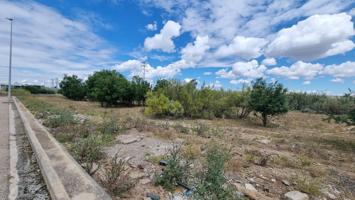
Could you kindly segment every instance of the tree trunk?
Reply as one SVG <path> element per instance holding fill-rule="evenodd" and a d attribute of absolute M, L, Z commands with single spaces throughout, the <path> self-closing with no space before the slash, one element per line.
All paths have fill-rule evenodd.
<path fill-rule="evenodd" d="M 263 113 L 262 114 L 262 119 L 264 128 L 267 124 L 267 114 Z"/>

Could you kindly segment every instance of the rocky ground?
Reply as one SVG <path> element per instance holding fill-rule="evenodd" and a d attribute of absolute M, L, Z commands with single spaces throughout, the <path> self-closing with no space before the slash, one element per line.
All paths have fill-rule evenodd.
<path fill-rule="evenodd" d="M 59 107 L 73 110 L 79 115 L 92 120 L 100 121 L 108 113 L 113 116 L 125 127 L 104 150 L 109 159 L 118 152 L 121 158 L 127 160 L 129 166 L 128 171 L 129 176 L 137 181 L 135 187 L 118 199 L 185 199 L 189 199 L 190 194 L 182 187 L 177 187 L 177 191 L 173 192 L 164 191 L 161 187 L 153 185 L 153 176 L 165 168 L 158 163 L 175 143 L 181 145 L 185 159 L 192 159 L 196 169 L 202 161 L 205 155 L 206 145 L 213 141 L 230 150 L 232 157 L 225 165 L 225 174 L 229 183 L 234 186 L 237 195 L 251 199 L 288 199 L 292 200 L 305 199 L 355 199 L 355 128 L 324 121 L 324 115 L 294 112 L 273 119 L 269 127 L 261 127 L 259 118 L 251 116 L 248 120 L 229 120 L 225 119 L 205 120 L 183 120 L 151 119 L 142 115 L 142 108 L 115 108 L 105 109 L 94 103 L 70 101 L 60 97 L 35 97 Z"/>

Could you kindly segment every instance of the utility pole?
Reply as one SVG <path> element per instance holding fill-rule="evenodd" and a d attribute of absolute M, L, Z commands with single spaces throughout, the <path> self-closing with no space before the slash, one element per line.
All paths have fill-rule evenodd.
<path fill-rule="evenodd" d="M 12 70 L 11 72 L 12 64 L 12 28 L 13 20 L 15 19 L 11 18 L 5 18 L 10 21 L 11 26 L 10 37 L 10 47 L 9 64 L 9 70 L 8 87 L 8 100 L 10 103 L 11 99 L 11 74 Z"/>
<path fill-rule="evenodd" d="M 145 73 L 146 63 L 144 61 L 142 65 L 143 69 L 143 79 L 145 82 Z"/>

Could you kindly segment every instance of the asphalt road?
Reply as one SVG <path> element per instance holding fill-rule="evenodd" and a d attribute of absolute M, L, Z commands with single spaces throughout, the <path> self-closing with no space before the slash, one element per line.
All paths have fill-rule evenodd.
<path fill-rule="evenodd" d="M 9 163 L 10 159 L 9 152 L 9 104 L 5 102 L 7 102 L 7 98 L 5 97 L 0 97 L 0 199 L 4 200 L 8 199 L 9 187 L 9 180 L 10 176 Z"/>

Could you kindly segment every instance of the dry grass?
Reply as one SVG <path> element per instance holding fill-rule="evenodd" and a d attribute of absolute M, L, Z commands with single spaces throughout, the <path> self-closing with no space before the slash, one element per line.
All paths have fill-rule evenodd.
<path fill-rule="evenodd" d="M 258 118 L 252 117 L 246 120 L 217 119 L 213 120 L 196 120 L 182 119 L 174 120 L 152 119 L 143 116 L 143 107 L 117 108 L 101 108 L 98 103 L 82 101 L 71 101 L 65 98 L 56 96 L 39 96 L 35 98 L 56 106 L 89 116 L 102 122 L 106 113 L 119 119 L 119 124 L 124 125 L 126 129 L 135 128 L 142 132 L 151 132 L 156 137 L 162 138 L 173 143 L 179 140 L 183 140 L 182 154 L 187 158 L 198 161 L 203 157 L 207 144 L 212 140 L 216 141 L 224 147 L 232 148 L 239 155 L 233 155 L 232 159 L 226 163 L 226 171 L 245 178 L 261 174 L 278 179 L 286 178 L 295 183 L 295 188 L 303 191 L 313 196 L 322 196 L 319 185 L 334 185 L 344 196 L 351 197 L 355 195 L 355 186 L 348 185 L 355 182 L 355 134 L 349 132 L 345 126 L 325 121 L 324 115 L 295 112 L 291 112 L 273 119 L 271 127 L 262 127 Z M 289 189 L 284 186 L 275 184 L 267 187 L 279 187 L 266 195 L 277 198 Z M 155 164 L 163 157 L 156 157 L 147 155 L 146 159 Z M 337 174 L 341 174 L 351 181 L 344 181 L 340 183 L 335 183 L 339 178 Z M 271 155 L 264 166 L 259 163 L 266 155 Z M 260 143 L 263 138 L 268 138 L 271 143 Z M 62 140 L 66 140 L 71 136 L 63 135 Z M 299 176 L 292 176 L 291 172 L 299 174 Z M 274 175 L 275 170 L 280 172 Z"/>

